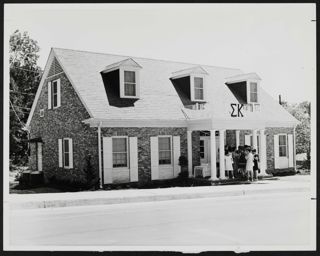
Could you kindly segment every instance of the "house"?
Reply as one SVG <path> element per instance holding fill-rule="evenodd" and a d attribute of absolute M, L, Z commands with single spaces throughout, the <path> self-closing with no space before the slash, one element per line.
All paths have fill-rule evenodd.
<path fill-rule="evenodd" d="M 258 150 L 261 161 L 261 176 L 276 171 L 295 170 L 295 128 L 298 122 L 267 93 L 268 85 L 262 86 L 261 78 L 255 73 L 244 73 L 238 69 L 193 64 L 73 50 L 52 48 L 27 123 L 30 136 L 30 169 L 43 171 L 46 180 L 53 175 L 69 178 L 77 177 L 86 165 L 86 156 L 90 154 L 93 168 L 99 173 L 102 185 L 117 183 L 139 182 L 143 183 L 161 179 L 172 179 L 180 173 L 179 156 L 188 157 L 188 171 L 190 176 L 194 175 L 194 166 L 204 166 L 205 176 L 211 176 L 212 180 L 225 178 L 224 169 L 224 149 L 225 145 L 250 145 Z"/>

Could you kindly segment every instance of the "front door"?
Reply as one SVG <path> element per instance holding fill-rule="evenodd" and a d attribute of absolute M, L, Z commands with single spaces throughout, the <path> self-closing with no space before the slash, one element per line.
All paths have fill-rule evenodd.
<path fill-rule="evenodd" d="M 37 167 L 38 171 L 42 171 L 42 144 L 41 142 L 37 142 Z"/>

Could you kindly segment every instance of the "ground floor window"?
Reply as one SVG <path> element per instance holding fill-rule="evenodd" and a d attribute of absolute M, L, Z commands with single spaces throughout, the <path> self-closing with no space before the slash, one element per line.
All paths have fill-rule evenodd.
<path fill-rule="evenodd" d="M 125 137 L 120 137 L 118 138 L 112 138 L 112 143 L 113 161 L 113 167 L 128 167 L 128 155 L 127 138 Z"/>
<path fill-rule="evenodd" d="M 171 163 L 172 150 L 171 143 L 171 137 L 169 136 L 165 136 L 167 137 L 159 137 L 159 158 L 159 165 L 170 165 Z"/>
<path fill-rule="evenodd" d="M 287 155 L 287 136 L 285 135 L 279 135 L 279 156 L 282 157 L 286 157 Z"/>

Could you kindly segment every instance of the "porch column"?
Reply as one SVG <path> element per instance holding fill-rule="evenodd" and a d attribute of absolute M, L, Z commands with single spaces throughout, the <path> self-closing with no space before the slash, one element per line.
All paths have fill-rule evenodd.
<path fill-rule="evenodd" d="M 187 145 L 188 161 L 188 167 L 189 177 L 193 176 L 192 175 L 192 131 L 187 131 Z"/>
<path fill-rule="evenodd" d="M 99 174 L 100 181 L 99 183 L 101 189 L 103 187 L 103 183 L 102 168 L 102 161 L 101 152 L 102 154 L 101 145 L 101 122 L 98 127 L 98 158 L 99 170 Z"/>
<path fill-rule="evenodd" d="M 216 143 L 215 134 L 215 130 L 210 130 L 210 147 L 211 165 L 211 180 L 217 180 L 216 160 Z"/>
<path fill-rule="evenodd" d="M 237 150 L 240 144 L 240 130 L 236 130 L 236 148 Z"/>
<path fill-rule="evenodd" d="M 224 148 L 225 148 L 224 138 L 225 134 L 225 130 L 219 130 L 219 156 L 220 164 L 219 162 L 220 170 L 220 179 L 225 179 L 225 152 Z"/>
<path fill-rule="evenodd" d="M 257 130 L 252 130 L 252 148 L 257 150 Z"/>
<path fill-rule="evenodd" d="M 260 163 L 260 176 L 265 176 L 267 175 L 266 170 L 267 163 L 266 148 L 266 139 L 265 130 L 263 129 L 260 130 L 260 135 L 259 137 L 260 141 L 259 145 L 260 145 L 259 151 Z"/>

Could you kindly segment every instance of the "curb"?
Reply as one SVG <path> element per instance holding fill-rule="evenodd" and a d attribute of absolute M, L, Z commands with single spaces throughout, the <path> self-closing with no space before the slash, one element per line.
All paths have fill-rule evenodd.
<path fill-rule="evenodd" d="M 75 199 L 57 200 L 44 200 L 36 201 L 20 202 L 16 202 L 10 203 L 10 209 L 16 210 L 21 209 L 53 208 L 63 207 L 78 206 L 106 205 L 113 204 L 132 203 L 143 202 L 164 201 L 173 200 L 188 199 L 207 198 L 237 196 L 243 196 L 248 195 L 277 193 L 294 192 L 305 192 L 311 190 L 307 187 L 300 187 L 296 188 L 288 188 L 266 189 L 249 190 L 227 191 L 220 192 L 214 191 L 215 192 L 197 193 L 185 193 L 179 194 L 157 195 L 152 195 L 129 197 L 131 196 L 124 197 L 102 198 Z"/>

